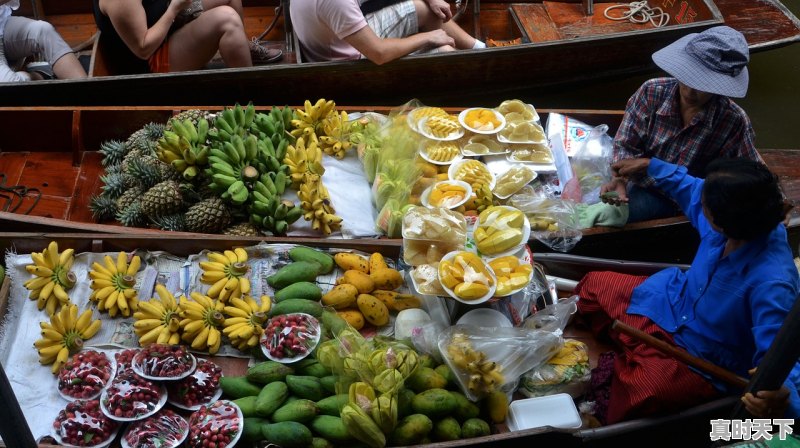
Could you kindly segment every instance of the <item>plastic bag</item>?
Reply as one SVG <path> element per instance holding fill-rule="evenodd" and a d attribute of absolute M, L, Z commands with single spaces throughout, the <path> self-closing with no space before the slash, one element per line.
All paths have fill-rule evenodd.
<path fill-rule="evenodd" d="M 52 433 L 58 444 L 76 446 L 94 446 L 102 444 L 106 444 L 115 438 L 120 425 L 120 423 L 109 418 L 101 412 L 99 400 L 78 400 L 67 404 L 65 408 L 60 411 L 53 424 Z"/>
<path fill-rule="evenodd" d="M 79 399 L 84 400 L 97 398 L 101 394 L 102 390 L 111 380 L 114 375 L 115 364 L 106 354 L 92 350 L 86 350 L 73 355 L 71 359 L 65 363 L 58 373 L 58 390 L 62 397 L 69 400 Z"/>
<path fill-rule="evenodd" d="M 169 409 L 165 409 L 160 411 L 156 414 L 146 419 L 132 423 L 125 432 L 123 439 L 129 447 L 146 448 L 173 448 L 179 446 L 189 432 L 189 423 L 181 416 Z"/>
<path fill-rule="evenodd" d="M 490 328 L 460 325 L 455 325 L 444 331 L 438 338 L 438 347 L 443 358 L 455 375 L 464 394 L 472 401 L 476 401 L 496 390 L 501 390 L 508 393 L 514 390 L 522 373 L 537 367 L 558 352 L 563 344 L 563 339 L 554 333 L 522 328 Z"/>
<path fill-rule="evenodd" d="M 552 141 L 559 140 L 563 149 L 567 156 L 572 157 L 582 146 L 584 142 L 588 137 L 592 126 L 568 116 L 551 112 L 548 116 L 546 124 L 546 133 L 548 138 Z"/>
<path fill-rule="evenodd" d="M 567 339 L 560 351 L 543 365 L 522 375 L 518 390 L 521 394 L 531 397 L 535 397 L 560 393 L 568 393 L 574 398 L 582 396 L 586 391 L 589 385 L 591 377 L 591 370 L 589 365 L 588 348 L 582 341 Z"/>
<path fill-rule="evenodd" d="M 523 321 L 523 327 L 537 330 L 554 332 L 560 335 L 569 322 L 571 318 L 577 311 L 578 296 L 575 295 L 570 297 L 548 305 Z"/>
<path fill-rule="evenodd" d="M 599 202 L 600 187 L 611 179 L 610 166 L 612 157 L 613 139 L 607 134 L 608 126 L 603 124 L 590 130 L 582 145 L 572 158 L 571 163 L 574 175 L 565 186 L 561 197 L 588 204 L 593 204 Z"/>
<path fill-rule="evenodd" d="M 178 381 L 171 381 L 167 383 L 168 397 L 168 401 L 175 406 L 186 409 L 194 410 L 217 399 L 221 396 L 221 389 L 219 385 L 219 381 L 222 374 L 222 368 L 211 361 L 200 359 L 194 372 L 190 375 Z"/>
<path fill-rule="evenodd" d="M 524 212 L 530 221 L 532 236 L 555 251 L 568 252 L 582 239 L 582 234 L 578 220 L 578 215 L 572 202 L 567 200 L 554 198 L 535 192 L 533 188 L 526 186 L 518 193 L 509 197 L 508 204 Z"/>

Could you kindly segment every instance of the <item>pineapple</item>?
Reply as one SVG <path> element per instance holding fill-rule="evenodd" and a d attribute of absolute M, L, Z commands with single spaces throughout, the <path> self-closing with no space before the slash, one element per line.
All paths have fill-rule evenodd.
<path fill-rule="evenodd" d="M 231 226 L 224 229 L 222 233 L 226 235 L 239 236 L 261 236 L 263 235 L 259 228 L 248 222 L 241 222 Z"/>
<path fill-rule="evenodd" d="M 185 231 L 186 227 L 184 214 L 180 213 L 171 214 L 163 216 L 153 219 L 154 226 L 161 230 L 170 231 Z"/>
<path fill-rule="evenodd" d="M 139 187 L 134 187 L 127 190 L 118 198 L 116 203 L 118 211 L 122 211 L 128 208 L 133 202 L 138 201 L 139 197 L 145 192 Z"/>
<path fill-rule="evenodd" d="M 144 155 L 130 161 L 127 165 L 126 173 L 138 181 L 139 185 L 146 190 L 163 181 L 162 171 L 159 165 L 161 161 L 154 157 Z"/>
<path fill-rule="evenodd" d="M 98 151 L 103 154 L 102 165 L 107 167 L 110 166 L 116 166 L 121 164 L 124 157 L 128 151 L 128 147 L 126 143 L 118 140 L 111 140 L 102 142 Z"/>
<path fill-rule="evenodd" d="M 231 221 L 230 213 L 223 201 L 219 197 L 206 199 L 191 206 L 187 211 L 185 215 L 186 223 L 186 230 L 190 232 L 207 233 L 218 233 L 227 226 Z"/>
<path fill-rule="evenodd" d="M 172 130 L 172 120 L 177 119 L 181 121 L 188 119 L 196 126 L 201 118 L 205 118 L 209 121 L 209 125 L 213 125 L 213 121 L 210 114 L 206 111 L 201 110 L 197 109 L 189 109 L 191 110 L 186 110 L 179 113 L 170 119 L 166 126 L 166 130 Z"/>
<path fill-rule="evenodd" d="M 126 227 L 144 227 L 147 223 L 147 218 L 141 210 L 141 202 L 137 200 L 124 209 L 118 209 L 116 219 Z"/>
<path fill-rule="evenodd" d="M 140 151 L 141 154 L 146 154 L 150 151 L 154 152 L 154 144 L 158 139 L 162 137 L 165 127 L 163 124 L 155 123 L 151 122 L 151 123 L 146 124 L 140 129 L 135 132 L 127 139 L 126 143 L 131 151 L 136 150 Z"/>
<path fill-rule="evenodd" d="M 94 196 L 91 198 L 89 207 L 95 220 L 99 221 L 113 220 L 117 212 L 117 202 L 115 198 L 112 198 L 104 194 L 100 194 L 102 195 Z"/>
<path fill-rule="evenodd" d="M 141 199 L 141 209 L 144 214 L 152 218 L 163 216 L 175 213 L 179 211 L 183 204 L 183 198 L 180 186 L 176 181 L 164 181 L 155 185 L 144 193 Z"/>
<path fill-rule="evenodd" d="M 103 183 L 102 190 L 102 196 L 104 196 L 111 200 L 116 200 L 129 188 L 126 184 L 126 180 L 122 174 L 115 172 L 107 172 L 106 174 L 100 177 L 100 179 Z"/>

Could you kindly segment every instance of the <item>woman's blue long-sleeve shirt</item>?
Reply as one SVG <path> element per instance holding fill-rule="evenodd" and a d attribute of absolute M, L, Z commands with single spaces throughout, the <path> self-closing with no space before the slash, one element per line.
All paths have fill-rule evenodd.
<path fill-rule="evenodd" d="M 656 182 L 656 186 L 676 200 L 700 235 L 701 241 L 691 267 L 685 273 L 677 268 L 668 268 L 653 275 L 634 290 L 627 313 L 646 316 L 673 335 L 676 343 L 692 354 L 746 377 L 749 370 L 759 364 L 800 292 L 800 280 L 787 239 L 786 229 L 782 223 L 769 233 L 756 238 L 725 257 L 721 258 L 727 239 L 722 234 L 714 230 L 703 214 L 701 199 L 704 180 L 690 176 L 685 168 L 652 158 L 647 172 Z M 790 390 L 790 404 L 786 417 L 800 418 L 800 363 L 796 363 L 785 384 Z M 724 383 L 714 381 L 716 388 L 731 392 Z"/>

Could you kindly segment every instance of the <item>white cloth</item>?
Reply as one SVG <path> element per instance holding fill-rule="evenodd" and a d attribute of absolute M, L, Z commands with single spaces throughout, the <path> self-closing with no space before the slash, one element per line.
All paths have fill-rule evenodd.
<path fill-rule="evenodd" d="M 12 13 L 12 11 L 18 9 L 20 5 L 19 0 L 11 0 L 11 1 L 1 6 L 0 7 L 0 38 L 2 38 L 4 32 L 5 24 L 8 18 Z"/>

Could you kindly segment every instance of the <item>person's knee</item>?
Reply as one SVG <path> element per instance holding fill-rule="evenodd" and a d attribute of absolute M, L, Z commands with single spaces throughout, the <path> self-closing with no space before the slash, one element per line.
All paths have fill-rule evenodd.
<path fill-rule="evenodd" d="M 205 12 L 204 14 L 208 14 L 212 15 L 214 25 L 219 29 L 224 32 L 231 30 L 243 30 L 244 26 L 241 18 L 234 8 L 227 6 L 219 6 Z"/>
<path fill-rule="evenodd" d="M 40 20 L 35 20 L 30 23 L 28 33 L 40 44 L 46 42 L 50 39 L 60 39 L 60 36 L 52 25 L 48 22 Z"/>

